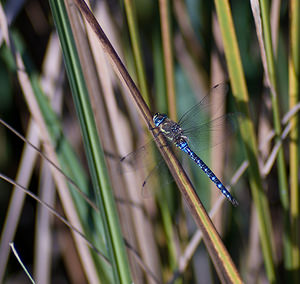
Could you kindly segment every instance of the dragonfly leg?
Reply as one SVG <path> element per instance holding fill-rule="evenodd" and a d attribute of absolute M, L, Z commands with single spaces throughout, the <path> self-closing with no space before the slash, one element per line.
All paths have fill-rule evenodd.
<path fill-rule="evenodd" d="M 154 138 L 157 138 L 159 134 L 162 134 L 164 132 L 160 131 L 154 135 Z"/>
<path fill-rule="evenodd" d="M 149 127 L 149 130 L 152 131 L 155 129 L 159 128 L 157 127 Z"/>
<path fill-rule="evenodd" d="M 155 140 L 158 136 L 159 135 L 164 133 L 161 131 L 160 131 L 154 135 Z M 161 148 L 169 146 L 168 144 L 164 144 L 166 145 L 162 145 Z"/>

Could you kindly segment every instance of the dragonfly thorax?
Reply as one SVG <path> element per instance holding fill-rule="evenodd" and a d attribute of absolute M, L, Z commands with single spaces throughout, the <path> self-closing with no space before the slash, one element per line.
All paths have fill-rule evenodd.
<path fill-rule="evenodd" d="M 185 138 L 183 135 L 183 131 L 179 124 L 168 118 L 166 114 L 162 114 L 158 113 L 154 115 L 153 120 L 157 128 L 159 128 L 161 133 L 168 139 L 174 142 L 180 138 L 180 137 L 184 137 Z"/>

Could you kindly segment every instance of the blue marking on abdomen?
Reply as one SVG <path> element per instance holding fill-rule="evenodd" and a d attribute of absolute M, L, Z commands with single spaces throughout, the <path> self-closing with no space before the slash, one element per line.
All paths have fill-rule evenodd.
<path fill-rule="evenodd" d="M 186 141 L 181 141 L 178 143 L 176 143 L 176 146 L 183 151 L 189 155 L 191 159 L 195 161 L 195 162 L 203 171 L 215 184 L 218 188 L 233 205 L 237 207 L 238 203 L 236 200 L 229 192 L 222 183 L 216 176 L 209 168 L 197 155 L 197 154 L 192 151 L 188 145 Z"/>

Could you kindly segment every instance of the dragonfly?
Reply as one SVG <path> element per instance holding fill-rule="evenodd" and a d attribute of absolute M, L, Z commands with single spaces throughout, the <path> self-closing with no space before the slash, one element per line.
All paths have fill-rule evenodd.
<path fill-rule="evenodd" d="M 224 96 L 224 94 L 227 90 L 227 84 L 221 83 L 213 87 L 208 95 L 206 95 L 203 99 L 184 114 L 178 122 L 173 121 L 165 114 L 157 113 L 153 115 L 153 120 L 155 127 L 150 130 L 158 129 L 158 135 L 163 135 L 169 143 L 174 145 L 188 156 L 207 176 L 216 186 L 227 199 L 231 202 L 233 206 L 238 206 L 237 200 L 233 197 L 220 180 L 198 155 L 191 149 L 191 144 L 195 144 L 199 145 L 207 143 L 207 134 L 224 127 L 230 122 L 234 121 L 236 116 L 235 114 L 230 114 L 224 115 L 210 121 L 206 122 L 201 121 L 201 112 L 209 108 L 211 96 Z M 215 142 L 215 144 L 222 143 L 221 139 L 225 139 L 221 135 Z M 130 154 L 121 159 L 121 161 L 130 160 L 126 157 L 131 156 Z M 194 138 L 194 141 L 196 136 L 196 143 L 190 143 Z M 145 180 L 142 186 L 145 186 L 146 182 Z M 141 148 L 144 149 L 145 145 Z"/>

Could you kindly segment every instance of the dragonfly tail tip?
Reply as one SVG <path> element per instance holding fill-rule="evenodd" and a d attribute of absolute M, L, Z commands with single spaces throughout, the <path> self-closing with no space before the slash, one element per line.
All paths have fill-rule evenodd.
<path fill-rule="evenodd" d="M 231 202 L 235 208 L 236 207 L 239 205 L 239 204 L 237 200 L 233 198 L 231 201 Z"/>

